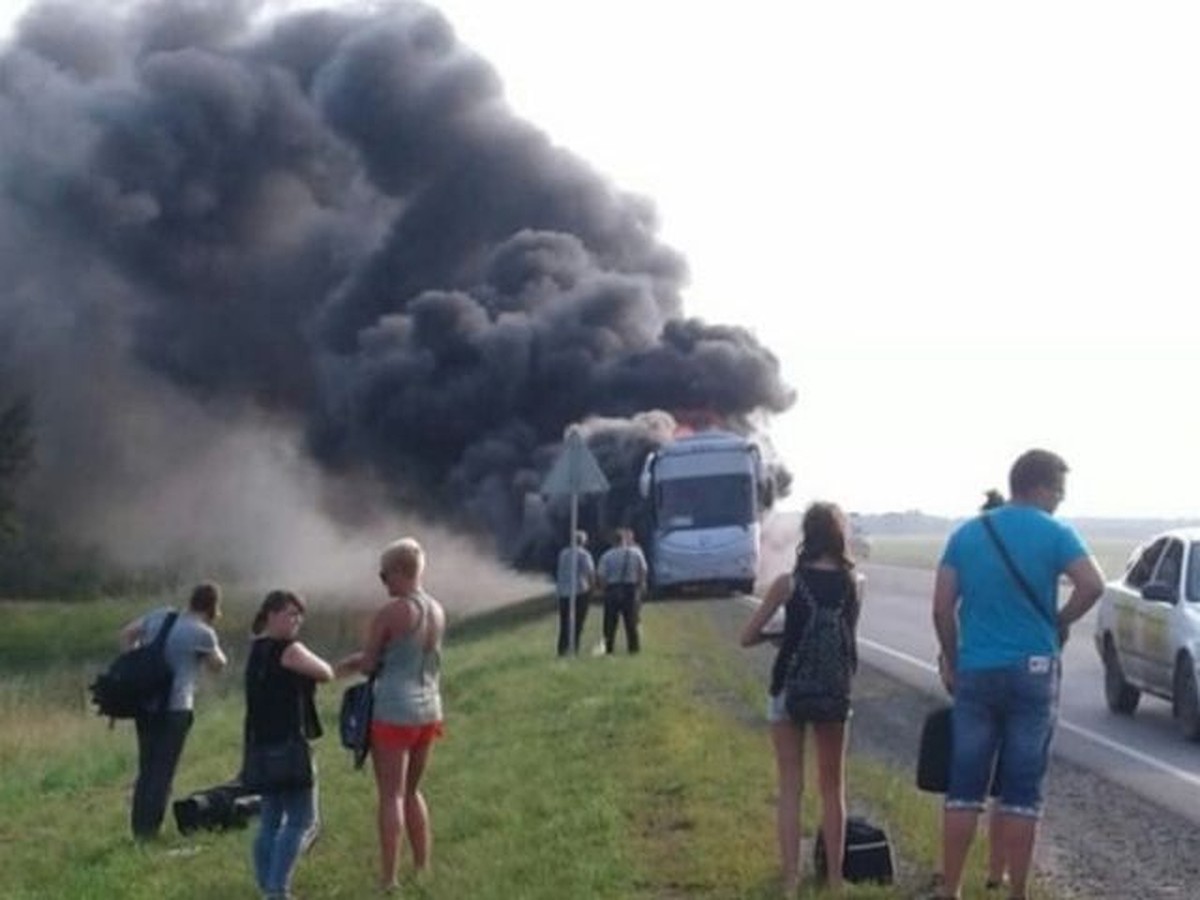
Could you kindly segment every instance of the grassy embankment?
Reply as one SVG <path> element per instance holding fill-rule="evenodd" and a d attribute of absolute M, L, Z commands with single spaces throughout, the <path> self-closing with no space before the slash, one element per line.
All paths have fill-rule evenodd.
<path fill-rule="evenodd" d="M 774 784 L 767 734 L 757 715 L 762 688 L 710 619 L 684 604 L 651 604 L 644 613 L 650 651 L 638 657 L 587 657 L 565 662 L 549 657 L 554 625 L 548 602 L 541 600 L 455 625 L 445 654 L 449 736 L 438 747 L 425 787 L 436 825 L 435 870 L 429 880 L 405 880 L 403 895 L 427 898 L 767 898 L 777 896 L 773 817 Z M 135 762 L 133 733 L 127 722 L 111 730 L 85 710 L 83 685 L 108 650 L 116 626 L 136 610 L 126 604 L 98 603 L 72 607 L 0 605 L 0 898 L 114 898 L 254 898 L 249 862 L 250 831 L 180 837 L 170 824 L 162 841 L 139 848 L 127 838 L 128 787 Z M 332 731 L 339 689 L 326 689 L 321 703 L 329 733 L 318 745 L 324 832 L 300 867 L 295 890 L 305 900 L 372 897 L 376 859 L 371 777 L 352 770 Z M 850 766 L 851 806 L 888 825 L 905 864 L 903 882 L 894 888 L 854 888 L 848 898 L 917 897 L 932 867 L 936 843 L 936 804 L 910 787 L 909 776 L 853 759 Z M 237 769 L 241 703 L 236 673 L 203 685 L 198 716 L 176 782 L 177 794 L 223 781 Z M 332 655 L 348 647 L 358 626 L 357 614 L 313 611 L 305 627 L 310 644 Z M 244 633 L 247 613 L 233 610 L 221 628 L 228 635 Z M 815 810 L 810 789 L 804 818 L 810 832 Z M 245 647 L 234 646 L 237 672 Z"/>
<path fill-rule="evenodd" d="M 867 563 L 893 565 L 912 568 L 934 569 L 945 544 L 945 536 L 919 535 L 880 535 L 870 537 L 870 553 Z M 1098 560 L 1106 578 L 1116 578 L 1123 574 L 1126 562 L 1139 541 L 1131 539 L 1101 538 L 1089 539 L 1084 535 L 1089 547 Z"/>

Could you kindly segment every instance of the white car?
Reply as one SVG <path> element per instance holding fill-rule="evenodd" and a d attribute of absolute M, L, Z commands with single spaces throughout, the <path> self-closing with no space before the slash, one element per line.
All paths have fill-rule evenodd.
<path fill-rule="evenodd" d="M 1135 551 L 1122 578 L 1108 583 L 1100 601 L 1096 623 L 1095 642 L 1104 665 L 1104 684 L 1106 703 L 1114 713 L 1129 715 L 1136 711 L 1142 692 L 1169 700 L 1180 732 L 1189 740 L 1200 740 L 1200 689 L 1196 662 L 1200 661 L 1200 527 L 1166 531 Z"/>

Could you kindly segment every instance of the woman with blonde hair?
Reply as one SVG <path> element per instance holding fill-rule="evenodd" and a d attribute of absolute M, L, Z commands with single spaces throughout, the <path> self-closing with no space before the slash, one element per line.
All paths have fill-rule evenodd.
<path fill-rule="evenodd" d="M 839 612 L 851 673 L 856 663 L 854 639 L 860 608 L 859 592 L 847 546 L 847 524 L 843 512 L 833 503 L 812 503 L 803 515 L 802 537 L 793 571 L 779 576 L 770 587 L 765 598 L 746 623 L 740 638 L 742 646 L 751 646 L 769 639 L 762 630 L 781 606 L 784 610 L 784 627 L 769 686 L 767 710 L 778 776 L 777 831 L 785 895 L 794 897 L 800 884 L 800 815 L 804 776 L 805 726 L 811 727 L 817 756 L 817 780 L 822 808 L 821 830 L 826 850 L 828 886 L 841 889 L 846 811 L 845 790 L 845 758 L 849 712 L 848 700 L 830 715 L 799 722 L 793 720 L 785 707 L 785 684 L 808 624 L 817 614 L 817 606 Z"/>
<path fill-rule="evenodd" d="M 364 648 L 337 663 L 338 674 L 353 671 L 376 674 L 370 738 L 370 750 L 378 795 L 377 820 L 380 850 L 380 887 L 389 892 L 397 887 L 398 850 L 401 839 L 406 833 L 417 872 L 428 870 L 432 839 L 428 807 L 419 786 L 431 756 L 433 741 L 443 733 L 440 682 L 441 649 L 446 617 L 440 604 L 422 588 L 425 554 L 416 539 L 406 537 L 388 546 L 381 555 L 379 576 L 389 599 L 371 620 Z"/>

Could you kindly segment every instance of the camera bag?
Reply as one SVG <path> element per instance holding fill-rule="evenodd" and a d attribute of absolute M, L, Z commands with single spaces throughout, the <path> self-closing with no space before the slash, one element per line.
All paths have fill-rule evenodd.
<path fill-rule="evenodd" d="M 166 705 L 173 682 L 173 672 L 165 656 L 165 642 L 178 617 L 177 611 L 171 611 L 165 618 L 153 640 L 121 653 L 89 686 L 92 701 L 99 715 L 115 719 L 135 718 L 141 712 L 160 712 Z"/>

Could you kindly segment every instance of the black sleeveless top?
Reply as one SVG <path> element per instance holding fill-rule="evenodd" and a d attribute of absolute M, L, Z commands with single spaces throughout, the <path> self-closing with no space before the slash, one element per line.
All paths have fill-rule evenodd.
<path fill-rule="evenodd" d="M 803 579 L 814 600 L 821 606 L 840 607 L 851 636 L 855 636 L 859 610 L 859 605 L 852 571 L 840 569 L 823 569 L 806 566 L 797 566 L 792 575 L 793 579 Z M 780 647 L 772 668 L 769 693 L 775 697 L 782 689 L 791 659 L 796 650 L 812 610 L 803 592 L 794 587 L 792 594 L 786 602 L 784 626 Z M 851 641 L 851 654 L 855 653 L 855 643 Z M 852 666 L 858 661 L 852 656 Z"/>
<path fill-rule="evenodd" d="M 245 736 L 247 743 L 263 744 L 276 743 L 295 737 L 313 739 L 321 736 L 322 730 L 314 702 L 315 680 L 282 666 L 281 656 L 292 641 L 260 637 L 252 642 L 245 672 L 245 689 L 246 703 Z"/>

